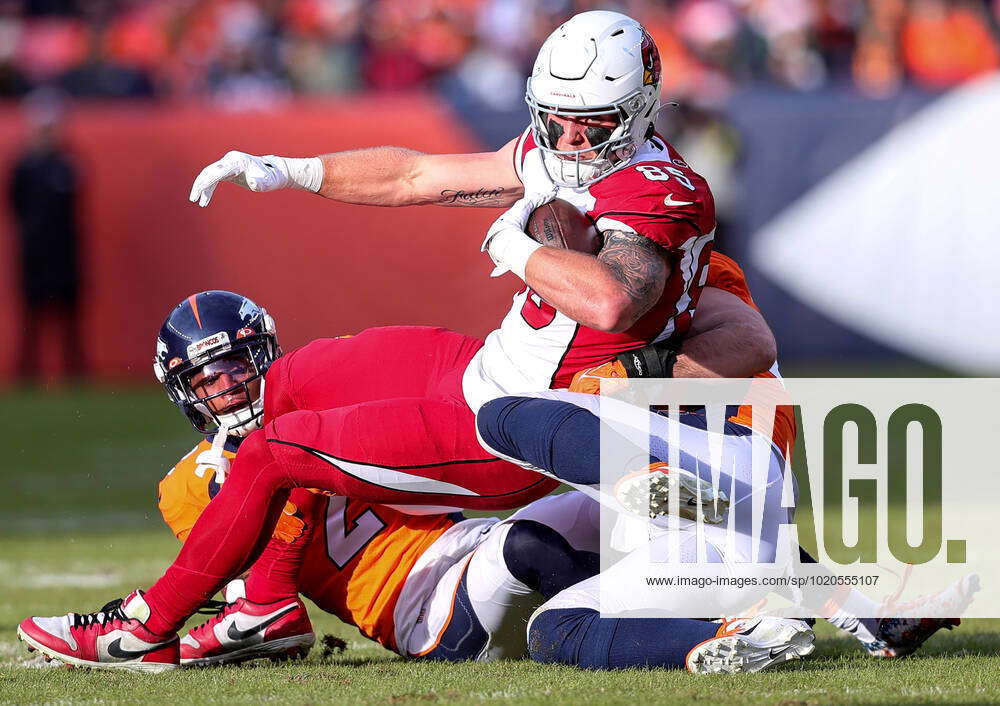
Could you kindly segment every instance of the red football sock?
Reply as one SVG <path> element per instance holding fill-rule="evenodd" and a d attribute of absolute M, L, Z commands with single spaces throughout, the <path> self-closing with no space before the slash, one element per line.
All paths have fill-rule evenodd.
<path fill-rule="evenodd" d="M 298 580 L 306 549 L 311 539 L 313 530 L 320 518 L 319 513 L 325 506 L 326 497 L 298 487 L 291 492 L 290 500 L 296 507 L 296 516 L 304 522 L 301 534 L 290 542 L 278 537 L 272 537 L 261 555 L 252 567 L 246 581 L 246 598 L 256 603 L 269 603 L 297 596 L 298 592 Z"/>
<path fill-rule="evenodd" d="M 210 502 L 197 521 L 175 561 L 144 596 L 152 614 L 145 625 L 154 632 L 165 635 L 175 633 L 190 616 L 227 582 L 247 568 L 262 551 L 272 534 L 289 494 L 290 483 L 276 461 L 271 456 L 263 432 L 255 432 L 246 439 L 219 494 Z"/>
<path fill-rule="evenodd" d="M 145 594 L 152 613 L 146 627 L 160 634 L 170 634 L 230 580 L 249 568 L 266 547 L 292 488 L 316 488 L 367 502 L 448 505 L 458 502 L 472 509 L 505 509 L 520 506 L 547 493 L 556 483 L 500 460 L 489 458 L 471 435 L 454 437 L 454 428 L 434 415 L 450 413 L 464 423 L 471 423 L 471 413 L 463 403 L 423 400 L 391 400 L 317 412 L 301 410 L 282 415 L 244 440 L 224 486 L 197 521 L 175 562 Z M 375 474 L 370 482 L 337 468 L 338 453 L 370 465 Z M 429 438 L 425 426 L 428 419 L 450 430 L 440 439 Z M 392 488 L 380 483 L 380 467 L 386 471 L 402 487 Z M 447 491 L 468 479 L 473 490 Z M 413 465 L 401 465 L 409 454 L 417 454 Z M 424 492 L 423 486 L 439 484 L 446 492 L 434 489 Z M 313 451 L 317 444 L 332 451 L 319 454 Z M 373 429 L 384 430 L 375 435 L 362 433 Z M 384 432 L 390 428 L 399 433 L 392 435 Z"/>

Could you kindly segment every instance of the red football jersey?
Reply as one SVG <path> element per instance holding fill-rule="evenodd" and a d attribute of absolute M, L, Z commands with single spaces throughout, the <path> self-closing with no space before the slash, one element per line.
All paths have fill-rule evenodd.
<path fill-rule="evenodd" d="M 636 233 L 657 243 L 666 253 L 672 266 L 660 299 L 627 332 L 602 332 L 579 324 L 552 307 L 528 287 L 514 296 L 513 306 L 498 330 L 491 333 L 464 377 L 463 388 L 467 401 L 475 409 L 487 400 L 505 394 L 568 386 L 577 371 L 606 362 L 617 354 L 656 341 L 681 338 L 688 329 L 705 279 L 714 238 L 715 212 L 712 194 L 705 180 L 692 170 L 663 138 L 657 135 L 644 143 L 628 165 L 584 188 L 560 187 L 556 197 L 569 201 L 594 221 L 600 231 L 618 230 Z M 541 168 L 541 155 L 528 129 L 515 146 L 515 166 L 519 176 Z"/>

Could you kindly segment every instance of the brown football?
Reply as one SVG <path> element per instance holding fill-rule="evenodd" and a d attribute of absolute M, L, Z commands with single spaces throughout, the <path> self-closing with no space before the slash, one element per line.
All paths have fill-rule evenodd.
<path fill-rule="evenodd" d="M 602 239 L 593 222 L 570 203 L 561 199 L 556 199 L 537 208 L 530 217 L 526 229 L 527 234 L 536 241 L 544 245 L 578 251 L 596 255 L 602 247 Z"/>

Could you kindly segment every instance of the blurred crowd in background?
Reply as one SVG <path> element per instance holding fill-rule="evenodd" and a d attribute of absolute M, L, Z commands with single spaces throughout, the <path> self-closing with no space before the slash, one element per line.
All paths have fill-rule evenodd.
<path fill-rule="evenodd" d="M 278 109 L 299 96 L 355 96 L 389 91 L 430 90 L 446 101 L 485 148 L 497 148 L 523 128 L 525 80 L 542 40 L 562 21 L 579 11 L 617 9 L 643 22 L 659 47 L 663 69 L 663 97 L 682 107 L 661 112 L 657 126 L 712 186 L 718 215 L 717 247 L 736 256 L 744 255 L 754 229 L 846 158 L 941 92 L 1000 67 L 1000 0 L 475 0 L 0 0 L 0 101 L 21 102 L 28 125 L 17 156 L 6 168 L 6 218 L 18 241 L 24 322 L 15 375 L 24 381 L 36 378 L 41 321 L 58 322 L 70 377 L 87 378 L 87 364 L 73 352 L 86 285 L 81 264 L 87 238 L 76 208 L 88 188 L 77 167 L 73 145 L 61 139 L 67 104 L 76 99 L 145 99 L 164 109 L 196 102 L 205 109 L 231 111 Z M 747 213 L 743 168 L 762 153 L 749 145 L 776 144 L 773 134 L 755 143 L 747 128 L 777 124 L 776 113 L 790 115 L 779 140 L 812 157 L 781 162 L 782 189 L 769 182 L 775 201 L 764 214 Z M 772 101 L 756 113 L 745 104 L 760 97 Z M 793 310 L 787 318 L 801 324 L 801 315 Z M 827 333 L 826 342 L 845 337 Z"/>
<path fill-rule="evenodd" d="M 558 22 L 576 12 L 597 8 L 618 9 L 642 21 L 658 43 L 665 68 L 664 95 L 706 105 L 716 104 L 747 82 L 768 82 L 802 92 L 846 82 L 868 96 L 890 96 L 907 83 L 942 90 L 999 66 L 998 31 L 1000 0 L 626 0 L 619 3 L 569 0 L 0 0 L 0 96 L 20 96 L 41 84 L 55 84 L 76 97 L 210 97 L 233 109 L 259 106 L 297 94 L 341 94 L 361 90 L 395 90 L 432 85 L 444 75 L 454 75 L 497 104 L 508 104 L 522 97 L 524 77 L 540 43 Z"/>

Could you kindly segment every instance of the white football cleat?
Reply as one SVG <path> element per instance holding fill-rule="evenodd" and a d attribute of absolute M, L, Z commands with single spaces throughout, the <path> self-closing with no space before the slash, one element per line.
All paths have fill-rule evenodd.
<path fill-rule="evenodd" d="M 696 521 L 699 505 L 705 522 L 716 525 L 724 521 L 729 509 L 729 498 L 724 491 L 715 489 L 713 484 L 686 470 L 672 467 L 665 463 L 659 462 L 651 464 L 644 470 L 624 476 L 614 486 L 614 496 L 625 509 L 638 516 L 654 518 L 670 514 L 670 495 L 678 496 L 678 516 Z"/>
<path fill-rule="evenodd" d="M 776 664 L 806 656 L 813 651 L 815 635 L 807 623 L 799 620 L 761 616 L 747 619 L 740 618 L 724 622 L 714 638 L 705 641 L 694 647 L 688 654 L 685 661 L 687 669 L 694 674 L 715 673 L 745 673 L 756 672 Z"/>

